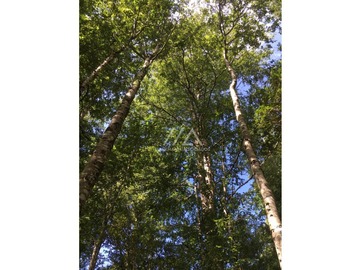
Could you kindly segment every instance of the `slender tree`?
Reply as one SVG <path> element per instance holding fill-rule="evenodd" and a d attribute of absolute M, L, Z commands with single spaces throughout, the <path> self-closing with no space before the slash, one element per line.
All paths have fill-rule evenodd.
<path fill-rule="evenodd" d="M 112 51 L 99 66 L 94 69 L 89 76 L 86 77 L 80 85 L 80 96 L 84 95 L 86 92 L 86 90 L 90 82 L 94 80 L 94 79 L 110 62 L 119 54 L 125 49 L 125 46 L 123 46 L 117 51 Z"/>
<path fill-rule="evenodd" d="M 103 168 L 107 157 L 112 148 L 117 137 L 121 130 L 124 121 L 129 112 L 131 103 L 140 87 L 142 81 L 147 73 L 149 67 L 161 51 L 160 45 L 157 45 L 154 51 L 145 59 L 144 63 L 135 76 L 133 81 L 116 112 L 111 121 L 111 122 L 105 131 L 97 145 L 90 159 L 81 173 L 80 178 L 80 209 L 84 203 L 85 203 Z"/>
<path fill-rule="evenodd" d="M 94 243 L 93 250 L 91 255 L 89 267 L 88 269 L 90 270 L 94 270 L 96 266 L 98 258 L 99 253 L 103 242 L 104 240 L 106 227 L 104 225 L 101 229 L 100 235 L 98 237 L 95 241 Z"/>
<path fill-rule="evenodd" d="M 125 44 L 121 44 L 119 49 L 115 50 L 112 50 L 110 54 L 101 62 L 101 64 L 96 67 L 80 84 L 80 96 L 84 95 L 88 86 L 95 78 L 110 62 L 127 48 L 129 47 L 133 40 L 135 40 L 141 33 L 144 30 L 145 26 L 143 28 L 137 29 L 138 25 L 137 17 L 136 19 L 135 17 L 134 22 L 131 30 L 131 34 L 127 41 L 125 41 Z"/>
<path fill-rule="evenodd" d="M 215 63 L 211 63 L 211 59 L 208 52 L 210 44 L 202 40 L 203 34 L 197 27 L 198 21 L 185 23 L 182 27 L 183 35 L 192 34 L 192 42 L 184 41 L 176 47 L 170 52 L 170 59 L 165 60 L 163 66 L 158 67 L 160 72 L 164 77 L 163 79 L 158 76 L 160 86 L 167 81 L 171 81 L 171 85 L 168 85 L 172 92 L 176 92 L 179 96 L 178 103 L 182 108 L 182 117 L 188 120 L 187 124 L 188 132 L 186 140 L 192 138 L 193 146 L 188 152 L 193 152 L 194 161 L 194 165 L 192 173 L 195 186 L 195 194 L 198 199 L 197 207 L 198 211 L 197 215 L 199 236 L 198 240 L 200 248 L 200 260 L 199 265 L 204 269 L 223 269 L 224 263 L 219 252 L 219 247 L 221 247 L 221 242 L 216 222 L 218 218 L 219 207 L 218 199 L 219 193 L 216 189 L 212 161 L 212 156 L 209 139 L 213 122 L 211 118 L 221 109 L 217 107 L 209 111 L 219 100 L 213 100 L 211 95 L 216 93 L 222 85 L 220 78 L 224 72 Z M 175 108 L 168 107 L 167 109 L 174 110 Z M 176 94 L 171 94 L 174 99 Z"/>
<path fill-rule="evenodd" d="M 261 168 L 259 160 L 257 158 L 251 143 L 251 138 L 250 133 L 247 127 L 245 120 L 241 111 L 239 99 L 236 92 L 237 77 L 227 58 L 225 50 L 224 55 L 224 59 L 232 79 L 230 86 L 230 91 L 235 113 L 236 114 L 236 118 L 239 123 L 242 134 L 243 143 L 242 144 L 247 157 L 254 177 L 258 185 L 263 201 L 272 235 L 273 240 L 276 248 L 278 258 L 281 266 L 282 256 L 282 227 L 280 218 L 277 210 L 274 196 L 272 192 Z"/>
<path fill-rule="evenodd" d="M 277 210 L 274 196 L 265 177 L 259 161 L 257 158 L 251 142 L 251 137 L 240 106 L 239 98 L 236 91 L 238 76 L 232 66 L 228 53 L 229 47 L 234 40 L 231 34 L 235 28 L 235 24 L 241 20 L 237 9 L 236 14 L 231 26 L 226 25 L 226 11 L 224 11 L 225 7 L 229 8 L 224 1 L 219 1 L 218 8 L 219 29 L 221 33 L 223 45 L 223 58 L 231 78 L 231 83 L 229 88 L 232 101 L 237 120 L 239 124 L 242 135 L 242 145 L 249 162 L 252 173 L 256 181 L 260 191 L 266 211 L 267 218 L 280 265 L 281 267 L 282 257 L 282 227 L 280 218 Z M 247 6 L 243 6 L 240 14 L 245 12 Z"/>

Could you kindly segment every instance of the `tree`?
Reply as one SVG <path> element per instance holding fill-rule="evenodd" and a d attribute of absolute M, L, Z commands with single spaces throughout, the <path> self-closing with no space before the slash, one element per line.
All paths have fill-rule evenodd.
<path fill-rule="evenodd" d="M 121 130 L 124 121 L 129 112 L 130 106 L 140 86 L 141 82 L 144 78 L 148 69 L 157 56 L 160 50 L 159 46 L 157 46 L 152 54 L 146 58 L 142 67 L 136 75 L 132 84 L 128 89 L 127 93 L 123 99 L 121 104 L 112 119 L 110 124 L 105 131 L 97 145 L 88 163 L 87 163 L 80 176 L 80 208 L 85 203 L 91 190 L 95 184 L 104 166 L 107 156 L 111 150 L 116 139 Z"/>
<path fill-rule="evenodd" d="M 279 217 L 281 210 L 281 62 L 271 60 L 270 33 L 274 31 L 278 22 L 277 4 L 273 1 L 205 1 L 197 9 L 189 8 L 187 1 L 165 1 L 128 0 L 124 1 L 86 1 L 81 11 L 84 22 L 81 38 L 85 41 L 81 53 L 81 83 L 89 78 L 80 100 L 80 164 L 81 168 L 80 269 L 279 269 L 276 253 L 266 218 L 268 212 L 263 203 L 264 192 L 275 198 Z M 117 52 L 111 60 L 104 62 L 113 52 Z M 229 92 L 235 102 L 229 102 Z M 253 164 L 247 166 L 249 156 Z M 232 81 L 229 89 L 229 73 Z M 267 176 L 266 180 L 262 178 L 262 172 Z M 123 92 L 129 84 L 128 93 Z"/>
<path fill-rule="evenodd" d="M 218 23 L 223 45 L 223 58 L 227 69 L 231 77 L 230 92 L 237 121 L 239 122 L 242 135 L 242 144 L 250 165 L 252 173 L 257 182 L 263 201 L 276 250 L 279 261 L 281 266 L 282 255 L 281 246 L 282 239 L 281 234 L 282 229 L 280 217 L 277 210 L 274 196 L 265 177 L 259 161 L 257 158 L 251 142 L 251 136 L 241 110 L 239 99 L 236 90 L 238 76 L 235 71 L 229 58 L 229 50 L 233 49 L 234 43 L 239 37 L 235 31 L 238 24 L 242 18 L 241 15 L 246 13 L 247 5 L 243 5 L 235 1 L 231 1 L 230 4 L 234 4 L 230 7 L 225 1 L 219 1 L 218 6 Z M 261 22 L 263 9 L 255 10 L 257 16 L 255 19 Z M 242 44 L 242 48 L 248 45 L 253 46 L 253 43 L 259 42 L 254 38 L 250 40 L 249 44 Z M 244 40 L 246 34 L 247 34 L 246 38 L 251 37 L 251 32 L 249 32 L 242 36 Z M 251 20 L 250 16 L 244 15 L 245 18 Z M 245 30 L 247 25 L 246 20 L 245 20 Z M 227 21 L 232 22 L 227 25 Z M 258 25 L 261 31 L 261 25 Z M 228 11 L 231 7 L 233 10 Z M 230 13 L 228 17 L 226 13 Z"/>
<path fill-rule="evenodd" d="M 107 156 L 111 150 L 116 139 L 121 130 L 124 121 L 129 111 L 132 102 L 152 62 L 156 59 L 166 46 L 172 30 L 172 23 L 164 20 L 164 16 L 170 15 L 171 6 L 169 1 L 164 1 L 156 4 L 160 8 L 156 13 L 152 10 L 147 10 L 148 14 L 153 21 L 149 22 L 158 28 L 156 34 L 154 28 L 149 31 L 143 30 L 144 38 L 137 40 L 135 45 L 129 44 L 139 32 L 136 32 L 137 21 L 139 16 L 146 16 L 141 12 L 142 6 L 134 6 L 137 11 L 136 15 L 130 8 L 119 6 L 119 11 L 125 13 L 129 12 L 134 15 L 129 18 L 135 17 L 135 21 L 133 25 L 130 40 L 128 44 L 136 55 L 144 60 L 142 67 L 137 71 L 129 88 L 120 105 L 111 120 L 111 122 L 105 131 L 97 145 L 91 157 L 81 173 L 80 178 L 80 210 L 86 201 L 91 190 L 97 181 L 102 170 Z M 110 20 L 113 21 L 113 18 L 118 18 L 116 15 L 111 13 L 111 9 L 106 6 L 99 9 L 104 12 L 104 16 L 110 16 Z M 90 81 L 91 75 L 83 82 Z M 112 1 L 108 4 L 112 7 Z M 115 29 L 115 34 L 117 34 L 117 29 Z M 155 48 L 150 52 L 152 47 Z M 149 4 L 155 4 L 150 2 Z M 160 15 L 162 17 L 156 17 Z"/>

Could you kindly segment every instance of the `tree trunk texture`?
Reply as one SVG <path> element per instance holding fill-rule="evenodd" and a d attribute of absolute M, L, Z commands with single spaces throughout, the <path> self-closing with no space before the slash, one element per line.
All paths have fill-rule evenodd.
<path fill-rule="evenodd" d="M 201 264 L 203 269 L 223 269 L 222 263 L 216 255 L 216 246 L 218 242 L 217 228 L 215 222 L 216 217 L 215 200 L 215 189 L 214 176 L 211 167 L 211 158 L 210 154 L 206 149 L 208 148 L 208 144 L 201 131 L 201 128 L 194 128 L 200 141 L 200 142 L 195 141 L 195 145 L 198 150 L 197 154 L 198 180 L 201 203 L 201 210 L 200 227 L 204 249 Z"/>
<path fill-rule="evenodd" d="M 206 152 L 202 152 L 202 150 L 199 154 L 198 161 L 198 166 L 199 174 L 198 174 L 200 194 L 201 198 L 202 208 L 205 213 L 214 211 L 214 186 L 213 177 L 211 169 L 211 160 L 209 154 Z"/>
<path fill-rule="evenodd" d="M 224 142 L 222 142 L 222 166 L 221 164 L 222 171 L 224 176 L 222 177 L 221 184 L 222 191 L 221 196 L 221 204 L 223 215 L 226 218 L 228 216 L 227 203 L 227 174 L 225 166 L 226 159 Z M 230 226 L 229 228 L 229 233 L 230 231 Z"/>
<path fill-rule="evenodd" d="M 275 203 L 275 199 L 261 168 L 258 160 L 253 149 L 251 142 L 251 137 L 244 118 L 242 114 L 240 104 L 236 90 L 237 78 L 236 74 L 229 61 L 227 57 L 227 53 L 226 48 L 223 54 L 226 66 L 231 76 L 230 92 L 237 120 L 240 125 L 241 133 L 242 131 L 243 141 L 242 146 L 250 164 L 251 170 L 259 188 L 262 198 L 264 206 L 266 210 L 267 218 L 272 235 L 273 242 L 274 242 L 279 262 L 281 268 L 282 258 L 282 227 L 280 218 Z"/>
<path fill-rule="evenodd" d="M 87 199 L 93 187 L 96 183 L 107 159 L 108 155 L 111 151 L 115 141 L 121 130 L 123 123 L 129 112 L 131 104 L 139 88 L 142 81 L 147 73 L 148 69 L 156 57 L 159 51 L 159 46 L 157 46 L 152 55 L 146 58 L 143 65 L 134 77 L 133 81 L 111 121 L 111 122 L 100 139 L 90 159 L 86 165 L 80 175 L 80 188 L 79 192 L 80 202 L 80 210 L 81 210 Z"/>

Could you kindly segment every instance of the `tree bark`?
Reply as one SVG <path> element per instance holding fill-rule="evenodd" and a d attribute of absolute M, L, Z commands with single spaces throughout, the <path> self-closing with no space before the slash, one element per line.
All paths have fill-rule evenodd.
<path fill-rule="evenodd" d="M 194 112 L 196 106 L 192 106 L 193 114 L 193 119 L 197 126 L 193 127 L 199 141 L 195 140 L 194 144 L 197 151 L 197 166 L 198 172 L 197 181 L 199 185 L 199 192 L 201 203 L 200 228 L 202 241 L 202 254 L 201 263 L 202 269 L 223 269 L 221 261 L 218 257 L 215 249 L 218 244 L 218 239 L 217 228 L 215 222 L 216 217 L 215 198 L 215 190 L 214 175 L 211 166 L 211 156 L 209 151 L 207 151 L 208 147 L 208 143 L 205 137 L 203 118 Z"/>
<path fill-rule="evenodd" d="M 215 222 L 216 217 L 215 200 L 215 187 L 213 173 L 211 169 L 211 157 L 209 152 L 204 151 L 201 148 L 207 148 L 207 143 L 205 139 L 201 139 L 201 145 L 196 145 L 200 148 L 197 157 L 198 176 L 199 190 L 201 202 L 201 209 L 200 228 L 202 236 L 202 246 L 205 250 L 202 250 L 202 257 L 201 261 L 202 269 L 222 269 L 221 262 L 217 256 L 215 251 L 217 243 L 217 230 Z M 201 138 L 200 133 L 197 137 Z"/>
<path fill-rule="evenodd" d="M 237 120 L 240 125 L 241 133 L 242 131 L 243 141 L 242 145 L 245 153 L 248 159 L 252 172 L 260 191 L 266 212 L 267 218 L 272 235 L 273 242 L 274 242 L 279 262 L 281 268 L 282 262 L 282 227 L 280 218 L 275 203 L 275 199 L 261 168 L 260 164 L 255 154 L 253 147 L 252 147 L 250 134 L 246 124 L 246 122 L 242 114 L 239 99 L 236 90 L 237 76 L 229 61 L 227 55 L 227 51 L 225 47 L 223 55 L 226 66 L 231 76 L 230 92 Z"/>
<path fill-rule="evenodd" d="M 221 182 L 222 189 L 221 200 L 221 205 L 224 218 L 228 216 L 227 203 L 227 193 L 228 195 L 227 188 L 227 179 L 226 181 L 227 175 L 225 166 L 226 158 L 224 142 L 222 142 L 222 162 L 221 169 L 222 167 L 223 176 Z M 229 228 L 228 227 L 230 233 L 230 226 Z"/>
<path fill-rule="evenodd" d="M 90 261 L 89 268 L 88 270 L 94 270 L 96 266 L 97 261 L 100 249 L 104 239 L 105 233 L 105 227 L 103 227 L 101 232 L 98 238 L 95 242 L 94 245 L 93 250 Z"/>
<path fill-rule="evenodd" d="M 144 28 L 141 29 L 137 32 L 135 32 L 137 22 L 135 19 L 134 25 L 134 29 L 130 37 L 126 43 L 122 45 L 120 49 L 116 51 L 112 51 L 109 55 L 98 67 L 94 69 L 88 77 L 84 79 L 82 83 L 80 85 L 80 96 L 81 96 L 88 86 L 89 83 L 94 80 L 94 79 L 104 68 L 106 66 L 120 53 L 126 49 L 136 37 L 138 37 L 141 32 L 142 32 Z"/>
<path fill-rule="evenodd" d="M 205 213 L 214 211 L 214 186 L 213 177 L 211 169 L 211 161 L 210 156 L 207 152 L 200 150 L 198 156 L 198 168 L 199 172 L 198 176 L 199 180 L 199 186 L 201 198 L 202 208 Z M 204 140 L 202 140 L 202 144 L 199 148 L 207 147 Z"/>
<path fill-rule="evenodd" d="M 80 175 L 80 188 L 79 192 L 80 202 L 80 210 L 81 210 L 87 199 L 93 187 L 96 183 L 107 159 L 107 156 L 111 151 L 115 141 L 121 130 L 123 123 L 129 112 L 131 104 L 139 88 L 142 81 L 147 73 L 148 69 L 157 56 L 161 47 L 157 46 L 153 53 L 146 58 L 143 65 L 134 77 L 133 81 L 111 121 L 111 122 L 100 139 L 90 159 L 84 168 Z"/>
<path fill-rule="evenodd" d="M 94 80 L 94 79 L 104 68 L 107 65 L 115 58 L 116 54 L 120 53 L 125 47 L 124 45 L 119 51 L 112 51 L 108 57 L 95 69 L 94 69 L 88 77 L 81 83 L 80 88 L 80 95 L 83 95 L 84 92 L 90 82 Z"/>

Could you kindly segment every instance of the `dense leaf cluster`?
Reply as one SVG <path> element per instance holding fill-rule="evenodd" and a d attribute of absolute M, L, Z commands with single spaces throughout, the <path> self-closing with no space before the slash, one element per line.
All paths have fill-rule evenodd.
<path fill-rule="evenodd" d="M 190 8 L 188 1 L 154 0 L 80 0 L 80 128 L 80 171 L 84 167 L 130 85 L 145 59 L 157 46 L 161 46 L 161 52 L 150 67 L 132 104 L 128 115 L 108 157 L 105 166 L 80 215 L 80 269 L 87 269 L 95 259 L 94 269 L 222 269 L 271 270 L 280 269 L 262 203 L 241 147 L 242 137 L 228 90 L 230 78 L 223 60 L 222 49 L 225 41 L 233 65 L 239 75 L 237 89 L 257 154 L 277 202 L 278 209 L 281 214 L 281 60 L 271 59 L 274 52 L 273 36 L 279 27 L 281 13 L 279 1 L 261 0 L 236 0 L 200 1 L 196 9 Z M 221 38 L 221 30 L 228 35 L 226 39 Z M 223 25 L 219 25 L 221 13 Z M 89 77 L 97 69 L 96 76 Z M 98 245 L 98 254 L 93 255 Z"/>

